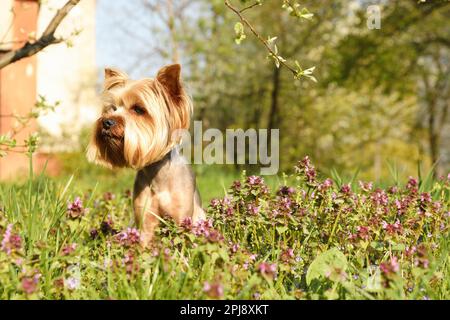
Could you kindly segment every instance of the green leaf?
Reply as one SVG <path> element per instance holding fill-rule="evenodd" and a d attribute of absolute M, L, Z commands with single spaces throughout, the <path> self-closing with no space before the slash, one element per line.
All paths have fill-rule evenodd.
<path fill-rule="evenodd" d="M 277 232 L 280 234 L 282 234 L 287 231 L 288 227 L 286 226 L 280 226 L 276 227 Z"/>
<path fill-rule="evenodd" d="M 321 277 L 326 277 L 332 272 L 336 269 L 346 270 L 348 264 L 345 255 L 336 248 L 332 248 L 322 253 L 316 257 L 309 267 L 306 276 L 306 282 L 309 287 L 312 281 Z"/>

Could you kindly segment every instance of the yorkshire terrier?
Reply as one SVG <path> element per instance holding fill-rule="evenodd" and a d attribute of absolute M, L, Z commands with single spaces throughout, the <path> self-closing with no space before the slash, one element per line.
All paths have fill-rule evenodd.
<path fill-rule="evenodd" d="M 177 151 L 176 147 L 179 143 L 179 137 L 176 133 L 189 128 L 193 105 L 182 84 L 180 74 L 182 69 L 178 63 L 161 68 L 154 79 L 131 80 L 125 73 L 114 69 L 105 69 L 104 89 L 102 94 L 103 108 L 102 114 L 96 122 L 94 131 L 86 154 L 90 161 L 112 168 L 130 167 L 138 171 L 134 182 L 133 199 L 135 221 L 141 232 L 141 241 L 144 248 L 150 244 L 156 228 L 162 216 L 171 216 L 179 224 L 186 218 L 191 218 L 195 222 L 205 218 L 194 174 L 185 160 Z"/>

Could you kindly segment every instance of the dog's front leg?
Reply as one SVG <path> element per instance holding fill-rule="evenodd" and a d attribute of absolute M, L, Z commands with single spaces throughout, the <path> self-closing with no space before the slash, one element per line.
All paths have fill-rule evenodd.
<path fill-rule="evenodd" d="M 135 188 L 134 193 L 134 209 L 135 221 L 140 231 L 141 237 L 141 244 L 144 248 L 149 247 L 152 241 L 154 234 L 155 230 L 159 223 L 158 214 L 159 216 L 159 210 L 158 199 L 152 195 L 152 193 L 149 187 L 143 188 Z"/>

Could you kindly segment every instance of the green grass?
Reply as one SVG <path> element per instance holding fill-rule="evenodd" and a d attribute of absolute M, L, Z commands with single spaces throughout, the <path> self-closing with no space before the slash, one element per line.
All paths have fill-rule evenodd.
<path fill-rule="evenodd" d="M 66 163 L 62 176 L 55 178 L 37 176 L 22 182 L 0 184 L 0 299 L 204 299 L 208 298 L 241 299 L 449 299 L 450 295 L 448 219 L 449 215 L 450 181 L 433 181 L 430 174 L 423 174 L 416 187 L 410 180 L 408 186 L 397 180 L 398 192 L 375 190 L 365 191 L 358 187 L 357 178 L 342 178 L 334 172 L 334 186 L 325 187 L 322 180 L 308 177 L 304 167 L 289 177 L 266 177 L 264 182 L 220 167 L 196 167 L 198 183 L 206 207 L 212 198 L 222 198 L 208 208 L 208 218 L 212 219 L 212 226 L 206 223 L 201 227 L 178 226 L 166 219 L 161 223 L 153 248 L 144 250 L 131 239 L 132 211 L 131 198 L 124 192 L 132 187 L 134 175 L 133 171 L 123 170 L 115 173 L 78 161 L 72 155 Z M 67 209 L 77 196 L 83 201 L 82 210 Z M 352 194 L 346 193 L 340 186 L 352 181 Z M 397 210 L 396 201 L 406 201 L 402 213 Z M 276 193 L 285 184 L 291 185 L 294 189 Z M 240 179 L 241 185 L 230 188 L 231 182 Z"/>

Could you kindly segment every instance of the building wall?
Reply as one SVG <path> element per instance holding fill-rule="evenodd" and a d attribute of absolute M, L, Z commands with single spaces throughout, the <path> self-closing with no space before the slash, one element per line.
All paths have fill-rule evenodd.
<path fill-rule="evenodd" d="M 36 100 L 36 57 L 31 57 L 19 61 L 0 70 L 0 133 L 4 134 L 12 131 L 21 126 L 10 116 L 14 114 L 23 116 L 29 113 Z M 7 26 L 2 24 L 0 30 L 9 30 L 8 34 L 3 41 L 7 43 L 2 49 L 15 49 L 21 47 L 28 37 L 34 35 L 36 31 L 38 12 L 38 2 L 33 0 L 13 1 L 8 1 L 2 0 L 0 8 L 1 16 L 2 21 L 7 21 Z M 0 159 L 0 179 L 10 178 L 13 179 L 18 175 L 22 175 L 26 174 L 29 163 L 28 158 L 23 154 L 11 152 L 5 157 Z M 28 126 L 19 132 L 15 137 L 20 145 L 36 128 L 35 122 L 31 122 Z M 5 12 L 11 13 L 11 8 L 13 8 L 15 16 L 13 25 L 11 25 L 11 18 L 6 17 Z"/>
<path fill-rule="evenodd" d="M 38 122 L 42 131 L 46 134 L 47 138 L 43 141 L 41 151 L 50 152 L 70 150 L 76 147 L 80 130 L 85 126 L 93 122 L 97 114 L 97 97 L 95 89 L 97 74 L 95 56 L 95 16 L 96 0 L 83 0 L 74 8 L 58 28 L 57 35 L 70 39 L 72 43 L 71 48 L 64 44 L 48 47 L 45 52 L 38 55 L 37 88 L 38 94 L 45 96 L 49 103 L 60 102 L 55 111 L 40 118 Z M 44 30 L 50 20 L 54 15 L 56 9 L 65 4 L 66 0 L 49 0 L 41 9 L 39 19 L 38 30 L 39 34 Z M 70 35 L 77 30 L 81 30 L 81 33 L 75 36 Z"/>
<path fill-rule="evenodd" d="M 9 115 L 13 113 L 25 116 L 34 106 L 38 95 L 44 96 L 49 103 L 60 102 L 55 112 L 42 116 L 37 122 L 32 122 L 15 137 L 20 144 L 30 133 L 39 130 L 43 137 L 43 142 L 34 160 L 36 170 L 41 170 L 46 161 L 50 160 L 47 168 L 58 168 L 49 153 L 57 151 L 74 149 L 77 145 L 77 141 L 81 128 L 93 122 L 97 114 L 96 76 L 95 55 L 95 0 L 83 0 L 73 9 L 57 29 L 56 36 L 71 40 L 72 45 L 60 44 L 49 46 L 34 56 L 14 63 L 0 70 L 0 130 L 0 134 L 13 131 L 15 122 Z M 0 0 L 0 44 L 0 52 L 21 47 L 28 38 L 39 36 L 59 9 L 65 4 L 67 0 L 49 0 L 42 3 L 39 9 L 38 0 Z M 0 179 L 14 179 L 27 174 L 29 163 L 26 155 L 10 151 L 7 156 L 0 159 Z M 77 35 L 73 35 L 73 31 L 82 31 Z"/>

